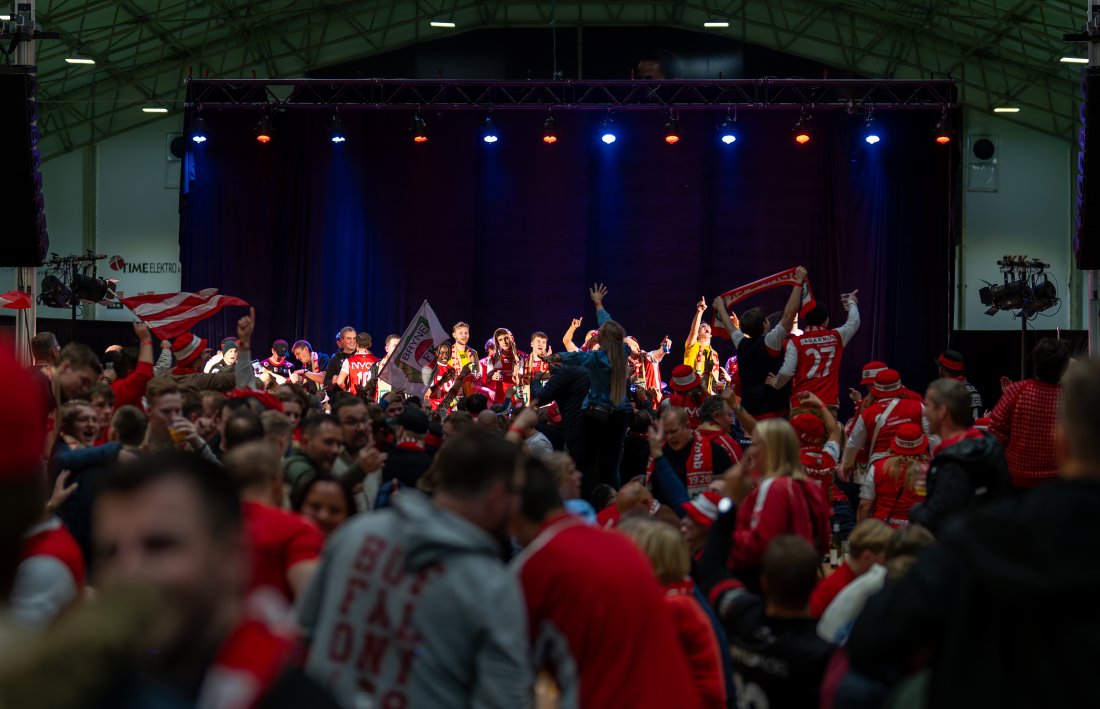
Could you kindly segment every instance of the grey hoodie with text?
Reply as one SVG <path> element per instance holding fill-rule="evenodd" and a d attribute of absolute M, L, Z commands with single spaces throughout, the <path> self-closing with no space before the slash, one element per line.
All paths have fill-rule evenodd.
<path fill-rule="evenodd" d="M 404 491 L 391 508 L 350 518 L 327 542 L 320 566 L 296 608 L 308 645 L 307 672 L 331 690 L 347 707 L 438 707 L 455 708 L 524 707 L 530 705 L 531 685 L 525 608 L 516 576 L 500 562 L 499 546 L 489 534 L 459 516 L 439 508 L 416 491 Z"/>

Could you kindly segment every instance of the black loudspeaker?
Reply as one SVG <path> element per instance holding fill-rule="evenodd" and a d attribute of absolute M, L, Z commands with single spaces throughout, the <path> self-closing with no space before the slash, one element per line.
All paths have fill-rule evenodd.
<path fill-rule="evenodd" d="M 41 159 L 37 149 L 38 131 L 34 123 L 37 118 L 38 108 L 35 98 L 36 83 L 34 74 L 29 67 L 0 67 L 0 134 L 4 148 L 0 157 L 0 257 L 0 267 L 38 266 L 42 263 L 49 246 L 42 190 Z"/>
<path fill-rule="evenodd" d="M 1100 69 L 1089 68 L 1082 76 L 1082 99 L 1079 110 L 1080 128 L 1078 136 L 1076 212 L 1074 223 L 1074 250 L 1077 269 L 1085 270 L 1100 269 Z"/>

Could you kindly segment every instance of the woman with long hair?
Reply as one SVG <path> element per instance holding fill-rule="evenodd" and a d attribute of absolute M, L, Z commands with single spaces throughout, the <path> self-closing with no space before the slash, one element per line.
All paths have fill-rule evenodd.
<path fill-rule="evenodd" d="M 907 527 L 909 523 L 909 510 L 926 497 L 927 472 L 929 467 L 928 442 L 920 426 L 916 424 L 907 424 L 899 428 L 891 445 L 893 456 L 877 461 L 865 477 L 860 493 L 860 501 L 857 515 L 859 521 L 872 516 L 895 528 Z"/>
<path fill-rule="evenodd" d="M 768 419 L 757 423 L 753 433 L 753 441 L 742 459 L 726 476 L 727 490 L 737 507 L 730 560 L 736 575 L 752 589 L 759 584 L 759 567 L 765 550 L 773 538 L 785 534 L 796 534 L 803 537 L 824 555 L 829 547 L 829 523 L 831 508 L 821 488 L 808 478 L 802 466 L 798 438 L 791 424 L 783 419 Z M 754 488 L 751 481 L 755 479 L 761 481 Z"/>
<path fill-rule="evenodd" d="M 575 454 L 577 466 L 583 474 L 583 484 L 586 493 L 599 483 L 611 484 L 616 490 L 620 487 L 619 468 L 624 440 L 631 411 L 627 397 L 628 359 L 631 349 L 624 343 L 625 331 L 603 307 L 603 299 L 607 293 L 606 287 L 597 283 L 589 292 L 596 306 L 598 327 L 597 346 L 588 350 L 554 354 L 542 357 L 545 361 L 585 367 L 589 375 L 589 391 L 583 403 L 583 419 L 580 443 Z"/>

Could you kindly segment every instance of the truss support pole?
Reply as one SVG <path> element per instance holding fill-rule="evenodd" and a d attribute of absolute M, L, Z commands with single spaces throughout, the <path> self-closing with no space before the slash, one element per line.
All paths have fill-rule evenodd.
<path fill-rule="evenodd" d="M 34 361 L 31 352 L 31 341 L 35 335 L 36 325 L 37 267 L 19 267 L 17 271 L 17 289 L 29 294 L 31 298 L 31 308 L 16 310 L 16 327 L 15 340 L 17 356 L 28 366 Z M 22 29 L 33 33 L 35 29 L 35 20 L 36 0 L 20 0 L 16 6 L 16 14 L 14 18 Z M 34 39 L 18 41 L 14 54 L 14 64 L 31 67 L 33 73 L 36 60 Z"/>

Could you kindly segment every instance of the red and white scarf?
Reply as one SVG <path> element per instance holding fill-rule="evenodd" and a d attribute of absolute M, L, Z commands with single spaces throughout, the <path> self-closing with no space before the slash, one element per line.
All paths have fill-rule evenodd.
<path fill-rule="evenodd" d="M 722 294 L 727 310 L 734 304 L 759 293 L 784 286 L 788 287 L 798 285 L 795 275 L 797 268 L 791 268 L 784 271 L 733 289 Z M 816 301 L 813 296 L 808 277 L 802 283 L 801 303 L 798 315 L 803 318 L 816 306 Z M 731 333 L 726 332 L 725 328 L 715 323 L 712 332 L 714 336 L 730 340 Z"/>

